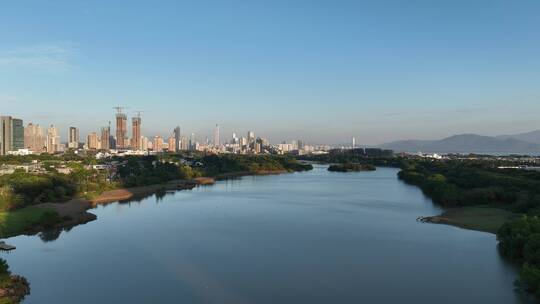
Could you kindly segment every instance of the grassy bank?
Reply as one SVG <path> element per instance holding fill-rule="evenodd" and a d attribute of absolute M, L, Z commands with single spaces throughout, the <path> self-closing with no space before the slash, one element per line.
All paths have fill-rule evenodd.
<path fill-rule="evenodd" d="M 499 208 L 483 207 L 464 207 L 460 208 L 450 208 L 440 215 L 427 217 L 422 218 L 422 221 L 433 223 L 450 225 L 472 230 L 487 232 L 496 234 L 505 222 L 518 218 L 519 215 Z"/>
<path fill-rule="evenodd" d="M 53 209 L 34 207 L 28 207 L 12 211 L 4 211 L 0 212 L 0 238 L 5 238 L 22 234 L 33 231 L 38 227 L 50 227 L 61 221 L 60 217 Z"/>

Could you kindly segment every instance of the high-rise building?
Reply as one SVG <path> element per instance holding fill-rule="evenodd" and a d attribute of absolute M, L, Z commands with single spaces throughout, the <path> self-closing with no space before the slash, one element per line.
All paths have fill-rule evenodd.
<path fill-rule="evenodd" d="M 60 138 L 59 133 L 57 128 L 52 125 L 48 128 L 47 132 L 46 145 L 46 151 L 49 153 L 54 153 L 60 150 Z"/>
<path fill-rule="evenodd" d="M 243 147 L 248 145 L 248 141 L 247 138 L 243 137 L 241 138 L 240 139 L 240 146 Z"/>
<path fill-rule="evenodd" d="M 147 137 L 143 136 L 141 136 L 141 150 L 146 151 L 149 149 L 149 142 Z"/>
<path fill-rule="evenodd" d="M 168 139 L 167 143 L 168 147 L 168 151 L 171 152 L 176 152 L 175 148 L 176 146 L 175 142 L 175 138 L 174 136 L 170 136 Z"/>
<path fill-rule="evenodd" d="M 181 138 L 180 128 L 178 125 L 174 130 L 175 145 L 174 148 L 175 152 L 177 152 L 181 150 L 180 144 Z"/>
<path fill-rule="evenodd" d="M 20 149 L 24 149 L 24 129 L 23 120 L 14 118 L 12 120 L 12 128 L 13 132 L 12 139 L 12 151 L 16 151 Z"/>
<path fill-rule="evenodd" d="M 220 145 L 220 131 L 219 126 L 217 123 L 214 129 L 214 140 L 213 142 L 215 147 L 219 147 Z"/>
<path fill-rule="evenodd" d="M 186 151 L 184 150 L 188 150 L 190 149 L 189 142 L 186 136 L 182 136 L 180 140 L 180 149 Z"/>
<path fill-rule="evenodd" d="M 24 147 L 36 153 L 43 152 L 45 145 L 46 147 L 46 142 L 42 127 L 38 124 L 29 123 L 24 129 Z"/>
<path fill-rule="evenodd" d="M 97 133 L 93 132 L 87 135 L 87 149 L 93 149 L 91 150 L 97 149 L 99 148 L 98 141 L 98 137 Z"/>
<path fill-rule="evenodd" d="M 163 138 L 160 136 L 155 136 L 154 139 L 153 146 L 153 150 L 156 152 L 162 152 L 163 150 Z"/>
<path fill-rule="evenodd" d="M 139 150 L 141 149 L 141 145 L 140 141 L 141 137 L 141 120 L 140 113 L 137 117 L 133 117 L 132 120 L 132 131 L 131 148 L 134 150 Z"/>
<path fill-rule="evenodd" d="M 352 137 L 352 148 L 354 149 L 356 145 L 356 141 L 355 137 Z"/>
<path fill-rule="evenodd" d="M 6 155 L 10 151 L 16 151 L 24 148 L 24 128 L 22 119 L 17 119 L 10 116 L 0 116 L 0 155 Z"/>
<path fill-rule="evenodd" d="M 255 141 L 255 135 L 253 131 L 248 131 L 247 133 L 247 137 L 248 143 L 251 143 Z"/>
<path fill-rule="evenodd" d="M 189 142 L 189 150 L 195 150 L 196 148 L 196 144 L 195 133 L 191 133 L 191 136 Z"/>
<path fill-rule="evenodd" d="M 69 129 L 69 133 L 68 148 L 75 149 L 77 149 L 79 146 L 79 130 L 75 127 L 70 127 Z"/>
<path fill-rule="evenodd" d="M 101 144 L 100 149 L 107 150 L 111 149 L 110 140 L 110 126 L 106 126 L 108 127 L 102 127 L 101 130 Z"/>
<path fill-rule="evenodd" d="M 114 136 L 110 135 L 109 138 L 109 145 L 110 149 L 115 149 L 117 148 L 116 139 Z"/>
<path fill-rule="evenodd" d="M 12 117 L 10 116 L 0 116 L 0 155 L 7 155 L 7 152 L 12 150 L 13 135 L 12 122 Z"/>
<path fill-rule="evenodd" d="M 123 107 L 116 107 L 117 111 L 116 118 L 116 149 L 124 149 L 128 147 L 126 147 L 127 133 L 127 115 L 121 112 L 122 108 Z"/>

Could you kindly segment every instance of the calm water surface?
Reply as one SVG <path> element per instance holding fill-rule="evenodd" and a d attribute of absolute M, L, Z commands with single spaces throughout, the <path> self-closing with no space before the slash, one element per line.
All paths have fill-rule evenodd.
<path fill-rule="evenodd" d="M 19 249 L 4 255 L 13 271 L 26 277 L 31 283 L 31 294 L 24 303 L 330 303 L 522 303 L 512 288 L 516 272 L 501 259 L 496 249 L 495 235 L 451 227 L 416 222 L 417 216 L 437 214 L 440 210 L 416 188 L 404 184 L 397 179 L 395 169 L 380 168 L 375 172 L 345 173 L 329 173 L 323 165 L 310 172 L 271 176 L 248 177 L 157 197 L 153 196 L 137 202 L 109 204 L 90 211 L 98 215 L 98 220 L 62 233 L 58 239 L 45 242 L 37 236 L 22 236 L 9 239 Z"/>

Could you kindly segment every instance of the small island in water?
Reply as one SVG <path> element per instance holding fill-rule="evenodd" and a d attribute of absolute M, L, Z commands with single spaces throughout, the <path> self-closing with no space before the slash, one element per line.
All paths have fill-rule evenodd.
<path fill-rule="evenodd" d="M 341 164 L 337 164 L 331 165 L 328 167 L 328 171 L 337 172 L 351 172 L 370 171 L 375 171 L 376 167 L 375 166 L 370 164 L 348 163 L 343 163 Z"/>

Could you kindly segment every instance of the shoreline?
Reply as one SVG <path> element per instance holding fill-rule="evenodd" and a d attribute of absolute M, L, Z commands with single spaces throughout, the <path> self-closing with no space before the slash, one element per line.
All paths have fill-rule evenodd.
<path fill-rule="evenodd" d="M 23 231 L 10 235 L 6 235 L 1 238 L 9 238 L 21 235 L 34 235 L 47 230 L 56 229 L 67 229 L 93 221 L 98 219 L 96 215 L 87 211 L 99 205 L 105 205 L 116 202 L 120 202 L 157 193 L 161 191 L 173 191 L 190 190 L 198 186 L 214 185 L 216 181 L 238 178 L 243 176 L 274 175 L 288 173 L 293 173 L 286 170 L 267 171 L 269 170 L 262 170 L 254 172 L 246 171 L 220 174 L 213 177 L 199 177 L 189 180 L 173 180 L 165 183 L 159 184 L 126 188 L 122 188 L 106 191 L 96 197 L 91 199 L 83 198 L 74 198 L 62 203 L 47 202 L 27 207 L 28 208 L 38 208 L 54 211 L 60 218 L 59 222 L 51 226 L 45 227 L 42 225 L 33 226 Z"/>
<path fill-rule="evenodd" d="M 519 214 L 514 213 L 498 208 L 483 206 L 469 206 L 465 207 L 447 208 L 440 214 L 432 216 L 418 216 L 417 221 L 424 223 L 439 224 L 448 225 L 464 229 L 496 234 L 499 228 L 507 221 L 520 216 Z"/>
<path fill-rule="evenodd" d="M 197 178 L 190 180 L 173 180 L 166 183 L 144 186 L 117 189 L 106 191 L 96 197 L 91 199 L 81 198 L 75 198 L 63 203 L 41 203 L 32 207 L 51 209 L 55 211 L 60 217 L 62 221 L 49 228 L 58 229 L 69 228 L 96 220 L 98 216 L 87 211 L 99 205 L 106 205 L 111 203 L 129 200 L 137 197 L 154 194 L 160 191 L 171 191 L 190 190 L 200 185 L 213 185 L 216 179 L 205 177 L 203 178 Z M 35 227 L 29 234 L 35 234 L 45 230 L 44 227 Z"/>

